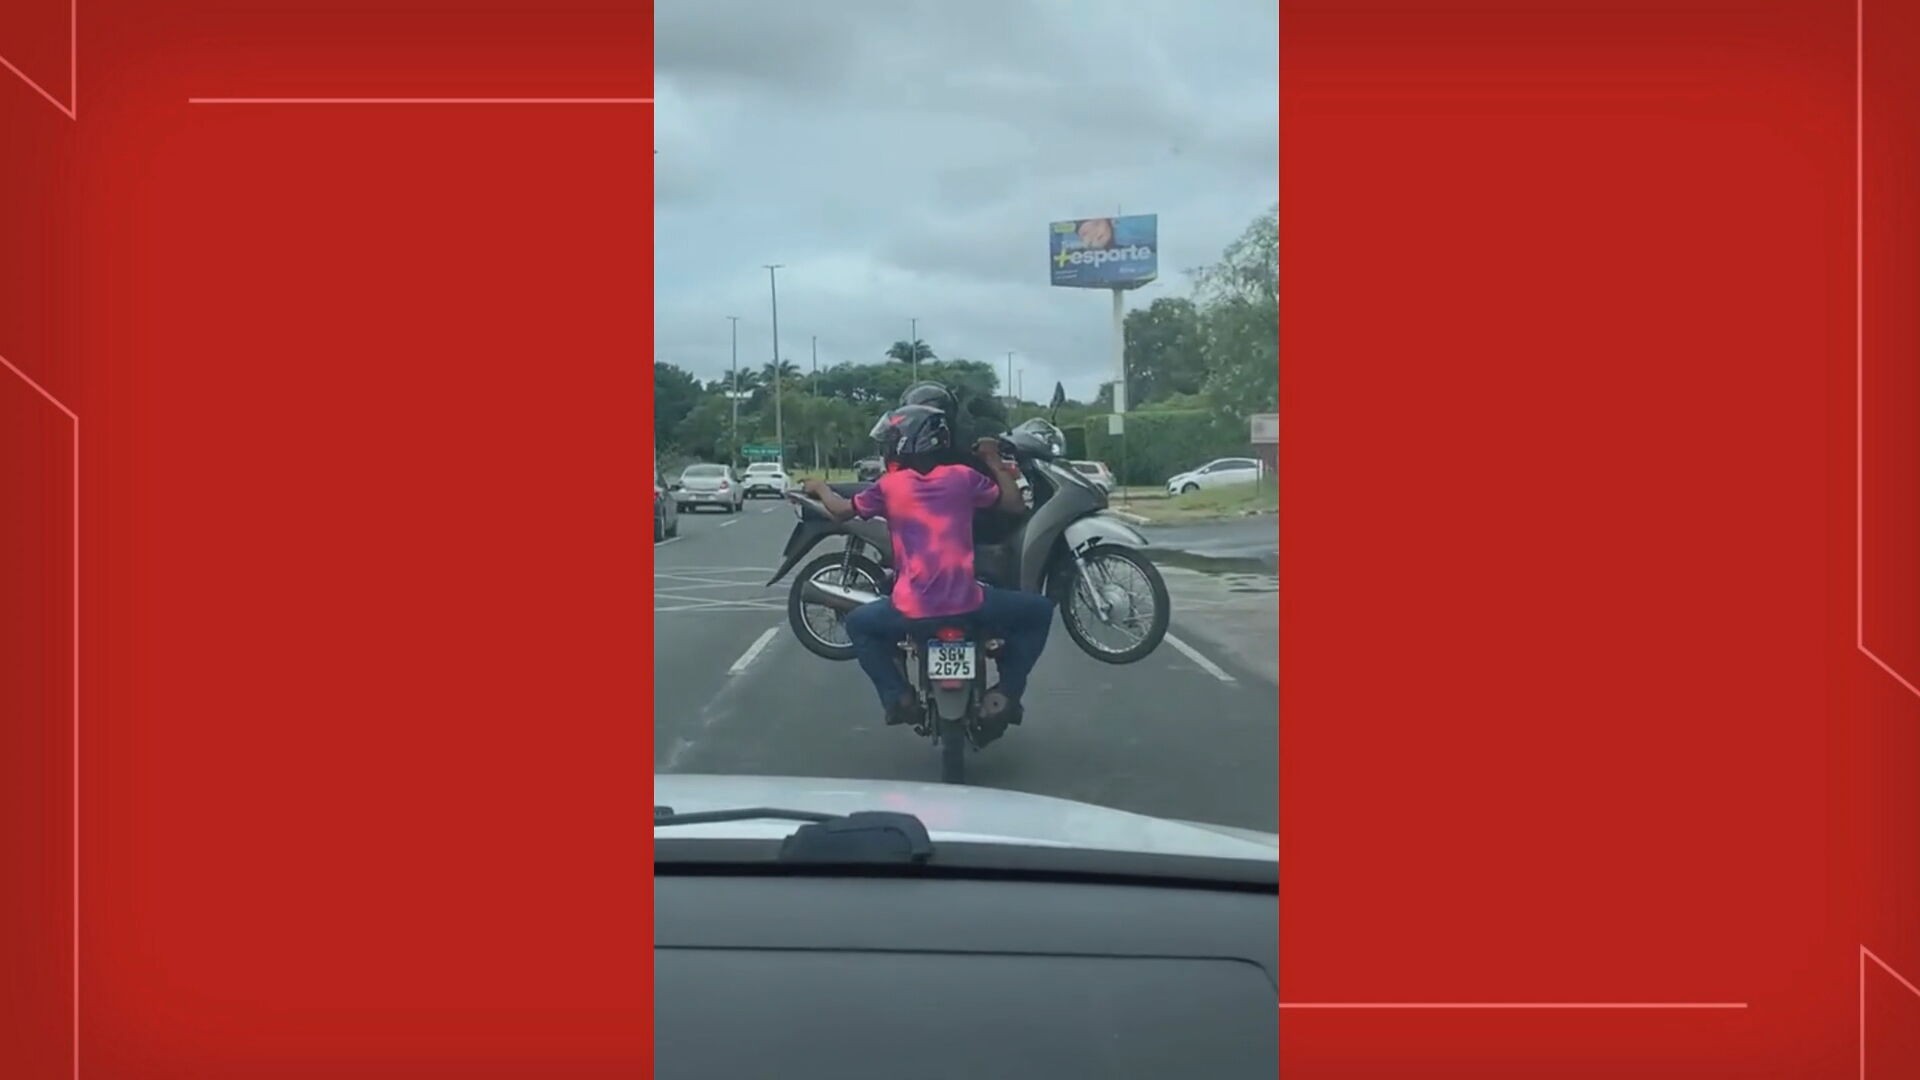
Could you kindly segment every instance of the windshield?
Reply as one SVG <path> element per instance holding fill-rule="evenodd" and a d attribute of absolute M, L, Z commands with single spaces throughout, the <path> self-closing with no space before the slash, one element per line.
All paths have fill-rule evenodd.
<path fill-rule="evenodd" d="M 750 477 L 726 491 L 684 490 L 677 535 L 654 551 L 656 773 L 678 779 L 689 808 L 746 804 L 850 814 L 862 803 L 917 813 L 932 831 L 1000 835 L 1010 843 L 1210 844 L 1229 828 L 1271 833 L 1278 827 L 1278 499 L 1272 477 L 1250 468 L 1196 469 L 1266 456 L 1259 419 L 1277 409 L 1278 24 L 1271 4 L 1167 5 L 1138 0 L 1021 6 L 875 3 L 843 18 L 801 19 L 787 0 L 661 0 L 655 46 L 655 443 L 676 461 L 724 462 Z M 930 381 L 950 393 L 951 445 L 890 473 L 870 432 L 912 386 Z M 908 615 L 959 619 L 948 644 L 914 643 Z M 787 484 L 750 482 L 783 471 Z"/>

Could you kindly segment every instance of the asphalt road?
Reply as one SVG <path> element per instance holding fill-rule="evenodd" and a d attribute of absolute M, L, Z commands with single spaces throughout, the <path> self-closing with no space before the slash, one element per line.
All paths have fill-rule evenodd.
<path fill-rule="evenodd" d="M 1258 584 L 1227 582 L 1189 571 L 1167 575 L 1174 609 L 1170 637 L 1148 658 L 1126 667 L 1103 664 L 1083 655 L 1056 619 L 1047 650 L 1030 683 L 1025 722 L 969 760 L 969 783 L 1064 797 L 1164 817 L 1273 830 L 1277 828 L 1277 668 L 1257 661 L 1277 653 L 1277 610 Z M 784 503 L 761 500 L 736 516 L 710 511 L 680 514 L 680 536 L 655 547 L 656 709 L 655 768 L 667 772 L 937 780 L 939 771 L 934 745 L 906 729 L 885 727 L 872 687 L 855 664 L 820 660 L 799 645 L 786 621 L 786 587 L 764 588 L 795 519 Z"/>

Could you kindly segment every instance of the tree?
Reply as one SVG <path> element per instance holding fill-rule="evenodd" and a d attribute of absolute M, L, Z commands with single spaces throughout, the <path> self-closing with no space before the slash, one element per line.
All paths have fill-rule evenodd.
<path fill-rule="evenodd" d="M 785 404 L 785 431 L 790 444 L 808 450 L 815 465 L 827 463 L 835 446 L 862 445 L 873 421 L 867 414 L 868 410 L 851 402 L 833 397 L 800 393 Z"/>
<path fill-rule="evenodd" d="M 1250 224 L 1243 234 L 1225 249 L 1220 261 L 1197 272 L 1196 281 L 1203 302 L 1221 302 L 1237 299 L 1258 305 L 1277 307 L 1278 271 L 1278 246 L 1277 203 Z"/>
<path fill-rule="evenodd" d="M 1276 205 L 1258 218 L 1223 253 L 1221 261 L 1197 273 L 1197 285 L 1202 302 L 1207 376 L 1203 388 L 1218 407 L 1244 415 L 1278 407 L 1278 242 Z"/>
<path fill-rule="evenodd" d="M 701 391 L 698 381 L 689 373 L 673 364 L 656 361 L 654 365 L 655 398 L 654 407 L 655 438 L 657 443 L 674 445 L 676 428 L 700 400 Z"/>
<path fill-rule="evenodd" d="M 728 456 L 728 448 L 732 411 L 730 402 L 723 395 L 711 394 L 702 397 L 675 428 L 673 443 L 683 451 L 705 460 L 725 460 Z M 747 417 L 742 415 L 742 433 L 744 438 L 747 431 Z"/>
<path fill-rule="evenodd" d="M 1125 341 L 1129 407 L 1148 404 L 1178 394 L 1193 394 L 1201 391 L 1206 375 L 1205 333 L 1202 311 L 1191 299 L 1166 297 L 1156 299 L 1146 308 L 1133 310 L 1126 315 Z"/>
<path fill-rule="evenodd" d="M 800 371 L 798 365 L 791 361 L 783 360 L 778 364 L 778 377 L 783 381 L 790 381 L 799 377 Z M 757 377 L 769 387 L 776 376 L 776 368 L 774 362 L 770 361 L 760 367 Z"/>
<path fill-rule="evenodd" d="M 916 361 L 922 364 L 937 358 L 935 353 L 924 341 L 916 339 L 912 343 L 903 339 L 897 341 L 887 349 L 885 355 L 892 360 L 903 363 L 912 363 Z"/>

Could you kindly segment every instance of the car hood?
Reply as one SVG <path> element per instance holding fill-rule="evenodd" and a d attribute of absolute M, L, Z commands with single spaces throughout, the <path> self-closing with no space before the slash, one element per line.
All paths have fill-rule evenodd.
<path fill-rule="evenodd" d="M 655 774 L 654 803 L 682 813 L 760 807 L 838 814 L 875 810 L 910 812 L 925 824 L 934 840 L 1102 850 L 1277 862 L 1278 836 L 1252 830 L 1159 818 L 1058 798 L 990 788 L 917 782 L 785 777 Z M 792 821 L 766 820 L 667 827 L 656 832 L 661 838 L 780 839 L 799 827 Z"/>

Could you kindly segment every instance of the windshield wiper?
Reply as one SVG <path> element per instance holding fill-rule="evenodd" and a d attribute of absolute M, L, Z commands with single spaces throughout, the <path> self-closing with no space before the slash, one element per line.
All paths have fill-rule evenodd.
<path fill-rule="evenodd" d="M 818 823 L 836 820 L 840 815 L 804 811 L 761 807 L 699 812 L 679 813 L 667 806 L 655 806 L 654 811 L 654 825 L 661 826 L 745 821 L 766 819 L 775 820 L 787 820 Z"/>
<path fill-rule="evenodd" d="M 923 822 L 912 814 L 890 811 L 864 811 L 843 815 L 763 807 L 680 813 L 670 807 L 656 806 L 654 823 L 657 827 L 760 820 L 786 820 L 806 823 L 784 839 L 779 854 L 779 861 L 809 863 L 923 863 L 933 855 L 931 838 Z"/>

